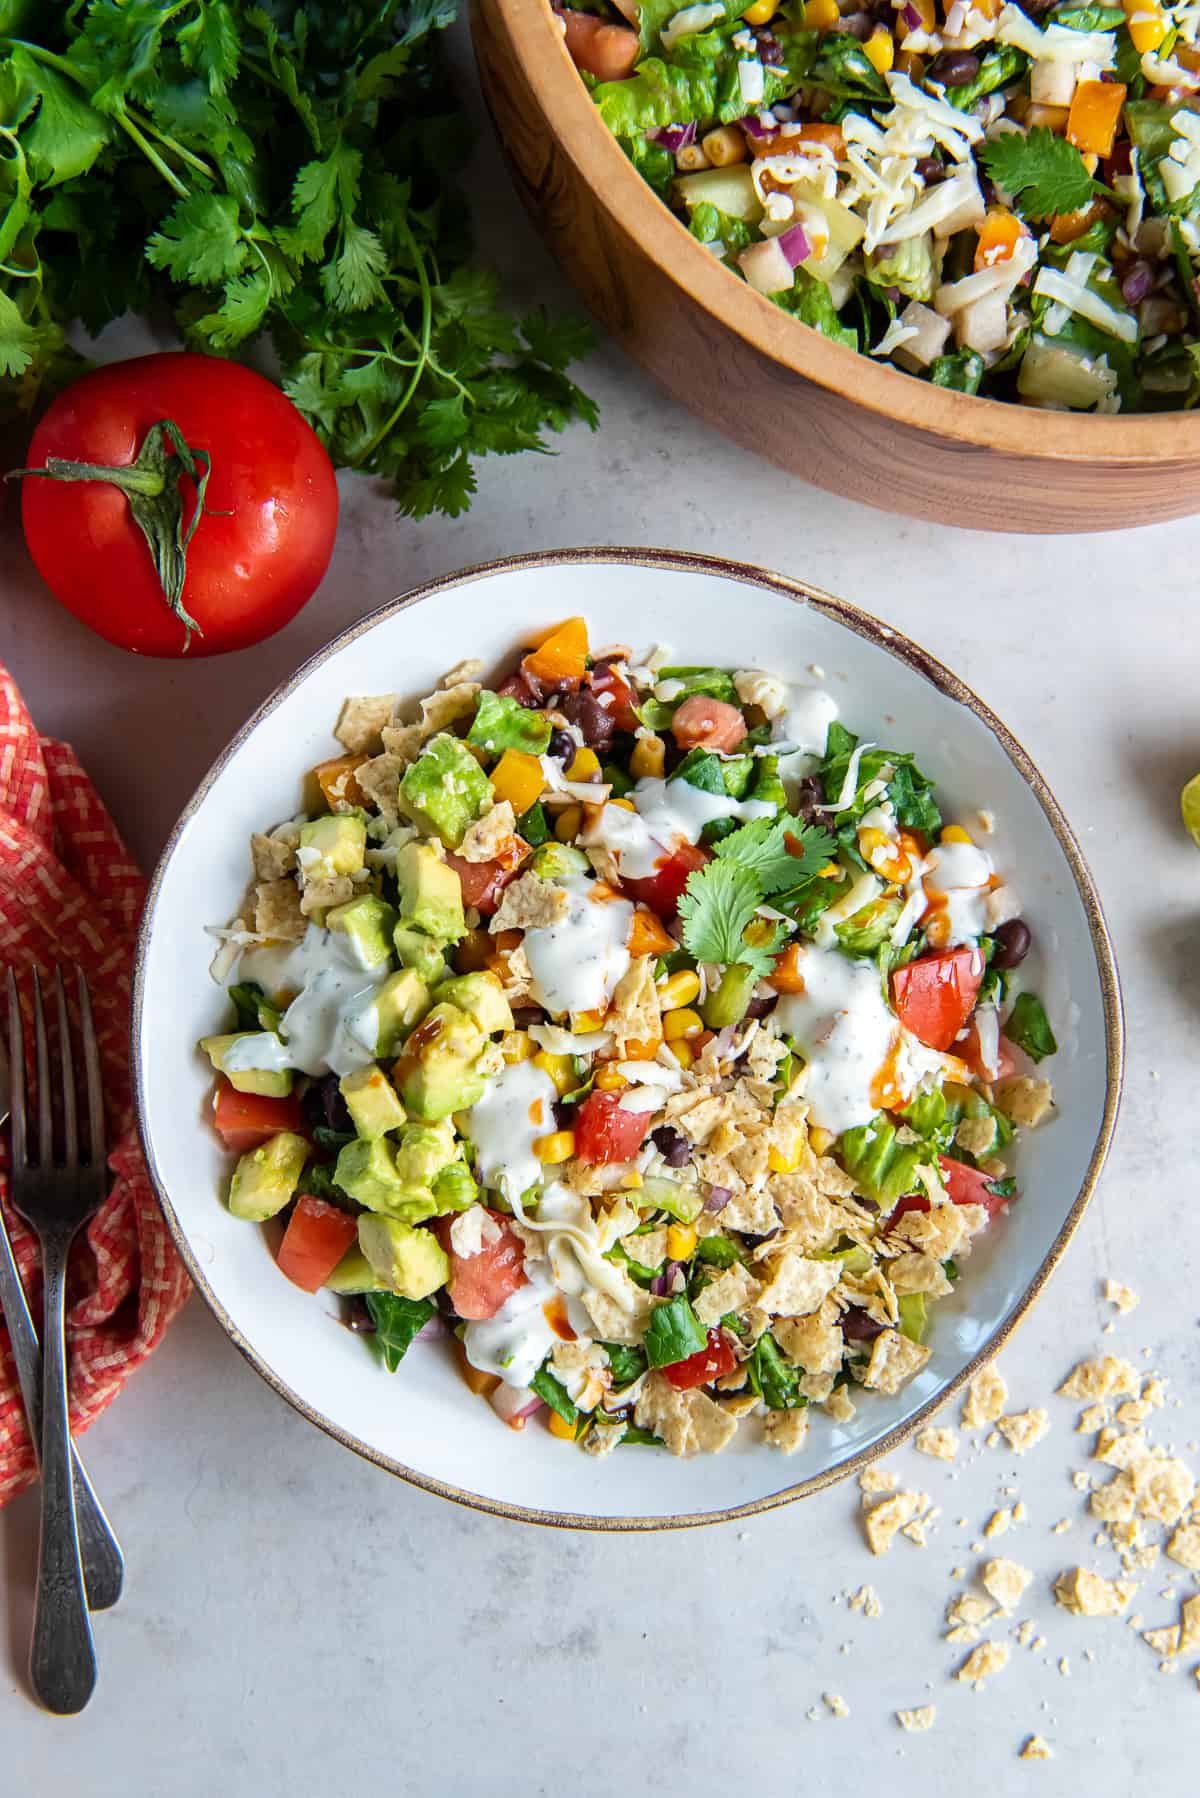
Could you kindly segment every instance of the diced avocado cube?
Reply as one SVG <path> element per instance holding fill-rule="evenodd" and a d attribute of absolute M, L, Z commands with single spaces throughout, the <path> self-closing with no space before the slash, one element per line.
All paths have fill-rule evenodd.
<path fill-rule="evenodd" d="M 382 1137 L 356 1139 L 340 1148 L 333 1181 L 350 1197 L 372 1210 L 387 1210 L 402 1195 L 404 1188 L 396 1168 L 394 1146 Z"/>
<path fill-rule="evenodd" d="M 529 864 L 529 869 L 543 879 L 555 881 L 591 871 L 586 854 L 572 846 L 554 841 L 546 843 L 536 850 Z"/>
<path fill-rule="evenodd" d="M 374 1291 L 385 1290 L 383 1283 L 358 1246 L 353 1244 L 347 1251 L 325 1283 L 326 1288 L 341 1296 L 348 1296 Z"/>
<path fill-rule="evenodd" d="M 406 1114 L 392 1084 L 379 1068 L 373 1066 L 344 1075 L 339 1082 L 340 1091 L 359 1137 L 369 1139 L 383 1136 L 406 1123 Z"/>
<path fill-rule="evenodd" d="M 440 733 L 431 738 L 401 779 L 399 793 L 401 808 L 423 828 L 438 835 L 447 847 L 456 849 L 470 824 L 479 818 L 492 801 L 492 784 L 463 741 L 446 733 Z"/>
<path fill-rule="evenodd" d="M 474 1020 L 481 1030 L 488 1034 L 513 1029 L 512 1012 L 496 974 L 486 971 L 478 971 L 446 980 L 437 989 L 437 1000 L 454 1004 Z"/>
<path fill-rule="evenodd" d="M 405 1184 L 432 1186 L 435 1176 L 457 1157 L 459 1146 L 452 1127 L 444 1122 L 424 1124 L 407 1124 L 396 1148 L 396 1168 Z"/>
<path fill-rule="evenodd" d="M 394 1218 L 367 1214 L 358 1219 L 359 1244 L 363 1254 L 386 1288 L 412 1300 L 428 1297 L 446 1283 L 449 1276 L 448 1258 L 433 1234 Z"/>
<path fill-rule="evenodd" d="M 393 1055 L 403 1040 L 429 1009 L 430 996 L 427 984 L 413 968 L 403 968 L 389 976 L 378 989 L 374 1002 L 378 1023 L 376 1054 L 382 1058 Z"/>
<path fill-rule="evenodd" d="M 444 1167 L 435 1175 L 433 1183 L 433 1196 L 438 1206 L 438 1214 L 466 1209 L 475 1202 L 478 1196 L 478 1187 L 465 1163 L 460 1160 L 455 1160 Z"/>
<path fill-rule="evenodd" d="M 287 1069 L 282 1070 L 243 1068 L 227 1065 L 233 1045 L 246 1042 L 249 1038 L 266 1034 L 261 1032 L 237 1032 L 204 1038 L 199 1044 L 200 1049 L 207 1054 L 215 1070 L 226 1075 L 234 1089 L 240 1092 L 269 1096 L 282 1097 L 290 1093 L 293 1082 L 293 1072 Z"/>
<path fill-rule="evenodd" d="M 230 1211 L 236 1216 L 251 1221 L 263 1221 L 276 1215 L 290 1200 L 298 1184 L 309 1153 L 309 1146 L 304 1137 L 285 1131 L 278 1133 L 259 1147 L 242 1155 L 232 1178 L 228 1202 Z"/>
<path fill-rule="evenodd" d="M 476 713 L 468 733 L 468 741 L 494 753 L 512 749 L 539 757 L 548 748 L 553 728 L 550 718 L 545 713 L 531 710 L 510 697 L 484 690 L 479 693 Z"/>
<path fill-rule="evenodd" d="M 352 943 L 362 968 L 374 968 L 389 961 L 393 953 L 393 934 L 398 916 L 394 907 L 376 894 L 366 894 L 331 909 L 325 915 L 326 928 L 344 933 Z"/>
<path fill-rule="evenodd" d="M 395 951 L 403 967 L 413 969 L 427 982 L 431 984 L 438 980 L 446 971 L 447 965 L 443 945 L 437 940 L 402 924 L 397 926 L 393 934 Z"/>
<path fill-rule="evenodd" d="M 457 871 L 441 858 L 431 843 L 413 841 L 404 845 L 397 854 L 395 869 L 400 901 L 400 923 L 403 928 L 417 931 L 443 944 L 458 941 L 465 933 L 461 883 Z"/>
<path fill-rule="evenodd" d="M 418 1120 L 435 1121 L 474 1104 L 484 1091 L 485 1081 L 472 1065 L 487 1040 L 475 1021 L 454 1005 L 439 1002 L 411 1034 L 392 1071 L 408 1113 Z"/>
<path fill-rule="evenodd" d="M 362 869 L 365 861 L 366 835 L 366 814 L 360 810 L 322 816 L 301 826 L 297 857 L 306 878 L 325 876 L 350 875 Z"/>

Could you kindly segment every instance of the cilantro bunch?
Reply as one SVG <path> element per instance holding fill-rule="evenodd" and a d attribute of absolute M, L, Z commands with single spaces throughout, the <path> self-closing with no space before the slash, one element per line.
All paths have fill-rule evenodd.
<path fill-rule="evenodd" d="M 0 75 L 0 418 L 21 414 L 83 370 L 65 335 L 76 322 L 93 334 L 122 313 L 170 312 L 189 347 L 222 356 L 271 349 L 284 388 L 337 462 L 388 479 L 404 514 L 462 513 L 476 488 L 472 457 L 546 448 L 546 434 L 581 418 L 594 428 L 595 408 L 565 372 L 592 342 L 585 324 L 536 312 L 518 323 L 497 305 L 495 277 L 471 266 L 465 202 L 452 180 L 469 147 L 469 131 L 446 86 L 435 36 L 453 17 L 456 0 L 170 0 L 79 0 L 67 7 L 26 7 L 12 0 L 0 12 Z"/>
<path fill-rule="evenodd" d="M 756 980 L 768 976 L 790 928 L 779 920 L 760 919 L 759 912 L 772 896 L 788 892 L 815 876 L 837 850 L 833 838 L 818 827 L 805 827 L 789 815 L 773 821 L 756 818 L 714 844 L 714 858 L 691 875 L 679 903 L 683 945 L 698 960 L 743 969 Z"/>

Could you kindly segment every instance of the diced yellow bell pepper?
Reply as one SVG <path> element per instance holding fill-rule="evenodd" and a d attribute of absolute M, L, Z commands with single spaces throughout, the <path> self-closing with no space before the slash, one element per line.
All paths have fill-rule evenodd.
<path fill-rule="evenodd" d="M 517 815 L 522 815 L 537 801 L 545 785 L 543 771 L 538 758 L 522 751 L 510 749 L 504 752 L 491 775 L 493 791 L 497 802 L 508 801 Z"/>
<path fill-rule="evenodd" d="M 532 1143 L 533 1152 L 538 1161 L 544 1165 L 558 1165 L 568 1160 L 573 1156 L 575 1148 L 575 1136 L 573 1131 L 561 1130 L 536 1139 Z"/>
<path fill-rule="evenodd" d="M 1165 40 L 1169 27 L 1158 0 L 1122 0 L 1131 39 L 1139 55 L 1156 52 Z"/>
<path fill-rule="evenodd" d="M 547 1416 L 547 1427 L 551 1434 L 561 1439 L 571 1441 L 575 1441 L 575 1426 L 568 1422 L 555 1411 L 549 1410 Z"/>
<path fill-rule="evenodd" d="M 560 1098 L 579 1084 L 574 1068 L 573 1057 L 563 1054 L 556 1055 L 540 1049 L 532 1058 L 534 1064 L 547 1073 L 553 1082 Z"/>
<path fill-rule="evenodd" d="M 880 25 L 871 34 L 863 45 L 864 54 L 879 74 L 883 75 L 892 69 L 895 57 L 895 43 L 891 32 L 886 26 Z"/>
<path fill-rule="evenodd" d="M 538 1048 L 526 1031 L 509 1031 L 501 1038 L 500 1047 L 502 1058 L 507 1065 L 513 1065 L 534 1058 Z"/>
<path fill-rule="evenodd" d="M 698 1241 L 697 1232 L 693 1226 L 675 1223 L 669 1226 L 667 1233 L 667 1254 L 670 1259 L 682 1261 L 689 1259 L 694 1252 Z"/>
<path fill-rule="evenodd" d="M 940 837 L 940 843 L 948 843 L 971 844 L 973 840 L 969 834 L 963 827 L 956 825 L 948 825 L 941 830 Z"/>
<path fill-rule="evenodd" d="M 1106 157 L 1111 153 L 1127 92 L 1126 86 L 1118 82 L 1108 83 L 1096 80 L 1079 82 L 1072 98 L 1069 111 L 1066 136 L 1080 151 Z"/>
<path fill-rule="evenodd" d="M 643 1184 L 643 1175 L 636 1169 L 631 1169 L 621 1177 L 620 1186 L 626 1190 L 638 1190 Z"/>
<path fill-rule="evenodd" d="M 741 15 L 742 19 L 751 26 L 761 26 L 767 24 L 774 16 L 778 9 L 781 0 L 754 0 L 754 4 L 745 9 Z"/>
<path fill-rule="evenodd" d="M 588 781 L 599 775 L 601 765 L 598 757 L 592 749 L 584 746 L 578 748 L 572 761 L 566 771 L 566 777 L 573 781 Z"/>

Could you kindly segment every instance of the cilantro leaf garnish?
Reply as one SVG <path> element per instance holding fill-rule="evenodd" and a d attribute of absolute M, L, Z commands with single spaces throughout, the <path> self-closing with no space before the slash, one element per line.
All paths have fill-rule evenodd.
<path fill-rule="evenodd" d="M 734 862 L 755 874 L 762 897 L 787 890 L 815 874 L 835 855 L 837 847 L 835 840 L 819 826 L 804 826 L 788 815 L 775 820 L 753 819 L 713 845 L 717 858 Z"/>
<path fill-rule="evenodd" d="M 1097 187 L 1076 147 L 1044 126 L 1036 126 L 1025 135 L 1010 131 L 981 146 L 978 154 L 992 180 L 1005 190 L 1022 214 L 1031 219 L 1038 220 L 1079 210 L 1091 200 Z"/>
<path fill-rule="evenodd" d="M 753 870 L 728 859 L 715 859 L 691 875 L 679 903 L 679 914 L 683 927 L 683 944 L 698 960 L 726 965 L 743 964 L 761 978 L 770 973 L 786 931 L 780 923 L 766 926 L 756 917 L 763 900 L 762 888 Z M 760 940 L 750 944 L 744 939 L 747 928 L 757 921 L 761 925 Z"/>

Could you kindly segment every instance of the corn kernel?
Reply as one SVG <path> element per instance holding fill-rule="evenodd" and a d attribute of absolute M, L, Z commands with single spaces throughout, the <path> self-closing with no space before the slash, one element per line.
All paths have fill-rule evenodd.
<path fill-rule="evenodd" d="M 573 781 L 583 781 L 592 779 L 598 776 L 600 772 L 599 758 L 593 750 L 585 746 L 579 748 L 566 771 L 566 777 Z"/>
<path fill-rule="evenodd" d="M 665 1013 L 662 1020 L 664 1036 L 667 1042 L 698 1035 L 704 1028 L 703 1020 L 695 1010 L 690 1008 L 678 1008 Z"/>
<path fill-rule="evenodd" d="M 683 1261 L 689 1259 L 694 1252 L 697 1244 L 697 1232 L 693 1226 L 675 1223 L 669 1226 L 667 1234 L 667 1254 L 670 1259 Z"/>
<path fill-rule="evenodd" d="M 970 844 L 974 841 L 965 829 L 957 825 L 948 825 L 941 830 L 940 841 L 944 843 Z"/>
<path fill-rule="evenodd" d="M 619 1091 L 624 1089 L 627 1083 L 614 1064 L 606 1064 L 597 1071 L 594 1084 L 597 1088 L 603 1091 Z"/>
<path fill-rule="evenodd" d="M 536 802 L 544 787 L 544 775 L 539 758 L 520 751 L 510 749 L 505 751 L 490 776 L 496 802 L 507 800 L 512 804 L 515 813 L 520 816 Z"/>
<path fill-rule="evenodd" d="M 585 1034 L 599 1030 L 603 1027 L 605 1015 L 603 1011 L 591 1010 L 586 1010 L 571 1014 L 572 1029 L 576 1032 Z"/>
<path fill-rule="evenodd" d="M 795 1172 L 799 1166 L 802 1156 L 799 1146 L 786 1152 L 774 1146 L 768 1151 L 768 1165 L 771 1172 L 779 1174 L 789 1174 Z"/>
<path fill-rule="evenodd" d="M 664 1013 L 689 1004 L 700 994 L 700 978 L 694 970 L 683 969 L 668 977 L 657 989 L 660 1008 Z"/>
<path fill-rule="evenodd" d="M 532 1057 L 534 1064 L 549 1075 L 560 1097 L 564 1096 L 578 1084 L 572 1056 L 552 1053 L 540 1050 Z"/>
<path fill-rule="evenodd" d="M 752 26 L 761 26 L 766 24 L 774 17 L 781 0 L 754 0 L 754 3 L 744 10 L 741 16 L 746 23 Z"/>
<path fill-rule="evenodd" d="M 665 745 L 663 739 L 655 734 L 637 738 L 630 759 L 630 772 L 637 778 L 658 778 L 662 776 L 665 766 Z"/>
<path fill-rule="evenodd" d="M 911 861 L 896 840 L 881 829 L 873 826 L 859 826 L 857 836 L 860 852 L 873 870 L 889 881 L 902 885 L 912 877 Z"/>
<path fill-rule="evenodd" d="M 695 1058 L 695 1052 L 691 1044 L 684 1038 L 678 1038 L 671 1041 L 669 1046 L 680 1067 L 685 1071 L 693 1065 Z"/>
<path fill-rule="evenodd" d="M 583 808 L 578 804 L 571 804 L 560 811 L 555 823 L 554 833 L 559 842 L 572 842 L 578 834 L 582 826 Z"/>
<path fill-rule="evenodd" d="M 1167 35 L 1168 25 L 1158 0 L 1122 0 L 1131 39 L 1139 55 L 1159 50 Z"/>
<path fill-rule="evenodd" d="M 819 1155 L 823 1155 L 827 1153 L 834 1140 L 832 1133 L 820 1126 L 812 1126 L 809 1130 L 809 1142 L 814 1152 Z"/>
<path fill-rule="evenodd" d="M 550 1410 L 547 1415 L 547 1426 L 551 1434 L 561 1439 L 575 1441 L 575 1426 L 560 1416 L 558 1412 Z"/>
<path fill-rule="evenodd" d="M 632 1061 L 654 1061 L 662 1044 L 662 1039 L 658 1037 L 636 1040 L 626 1040 L 624 1050 L 624 1059 Z"/>
<path fill-rule="evenodd" d="M 536 1055 L 537 1047 L 526 1031 L 509 1031 L 502 1038 L 500 1044 L 502 1058 L 506 1064 L 511 1065 L 531 1059 Z"/>
<path fill-rule="evenodd" d="M 837 0 L 807 0 L 804 12 L 804 24 L 807 29 L 820 31 L 833 29 L 840 21 L 840 12 Z"/>
<path fill-rule="evenodd" d="M 557 1165 L 568 1160 L 573 1156 L 575 1148 L 575 1136 L 572 1130 L 560 1130 L 534 1140 L 532 1144 L 533 1153 L 542 1165 Z"/>
<path fill-rule="evenodd" d="M 879 74 L 884 74 L 891 70 L 895 56 L 895 45 L 891 32 L 881 24 L 871 35 L 863 45 L 864 54 Z"/>
<path fill-rule="evenodd" d="M 636 1169 L 631 1169 L 621 1178 L 620 1185 L 624 1190 L 638 1190 L 643 1184 L 643 1175 Z"/>
<path fill-rule="evenodd" d="M 747 160 L 746 140 L 742 133 L 731 126 L 721 126 L 705 135 L 701 142 L 710 164 L 715 167 L 731 166 Z"/>
<path fill-rule="evenodd" d="M 608 802 L 613 805 L 632 812 L 636 812 L 636 808 L 632 801 L 624 797 L 619 797 Z"/>

